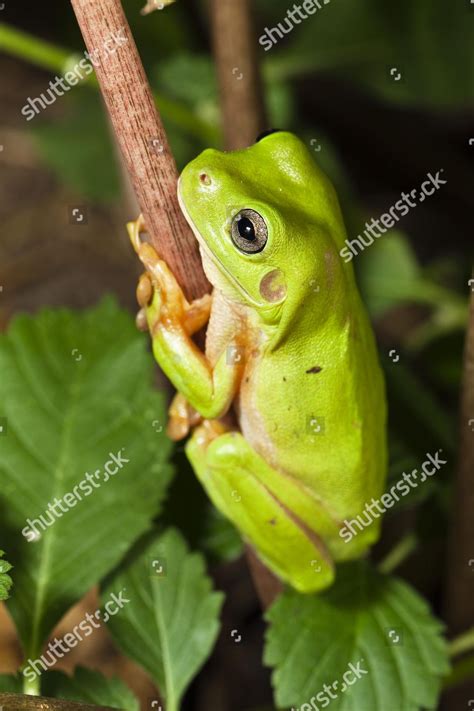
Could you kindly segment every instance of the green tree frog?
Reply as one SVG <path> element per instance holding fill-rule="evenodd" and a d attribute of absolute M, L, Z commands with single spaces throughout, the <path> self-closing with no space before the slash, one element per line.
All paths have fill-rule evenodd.
<path fill-rule="evenodd" d="M 146 269 L 136 291 L 151 336 L 155 358 L 178 392 L 171 406 L 168 430 L 176 440 L 192 432 L 185 450 L 196 474 L 216 507 L 233 522 L 269 569 L 300 592 L 309 593 L 323 589 L 334 581 L 336 562 L 360 557 L 378 537 L 380 524 L 378 520 L 347 542 L 341 535 L 345 520 L 356 516 L 371 499 L 382 494 L 386 470 L 385 391 L 372 330 L 357 289 L 351 264 L 339 258 L 346 235 L 336 193 L 304 144 L 290 132 L 273 132 L 247 149 L 226 153 L 208 148 L 181 173 L 178 188 L 180 205 L 199 243 L 204 269 L 214 292 L 189 304 L 169 268 L 150 245 L 139 238 L 144 228 L 142 219 L 128 225 L 130 237 Z M 191 337 L 207 324 L 205 354 Z"/>

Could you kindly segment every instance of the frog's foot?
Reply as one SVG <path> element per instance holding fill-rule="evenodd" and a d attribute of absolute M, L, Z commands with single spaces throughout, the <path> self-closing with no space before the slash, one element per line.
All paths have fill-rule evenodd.
<path fill-rule="evenodd" d="M 146 269 L 145 273 L 141 275 L 137 288 L 137 300 L 141 308 L 137 318 L 137 325 L 143 331 L 147 323 L 152 333 L 158 321 L 175 325 L 179 323 L 188 335 L 192 335 L 201 329 L 208 322 L 212 299 L 211 295 L 207 294 L 191 303 L 187 301 L 182 290 L 165 261 L 161 259 L 152 245 L 141 241 L 140 234 L 145 231 L 143 216 L 141 214 L 136 221 L 129 223 L 127 227 L 132 245 Z"/>
<path fill-rule="evenodd" d="M 203 419 L 201 425 L 194 430 L 193 437 L 192 439 L 195 445 L 199 448 L 201 452 L 206 452 L 210 444 L 219 437 L 228 432 L 229 432 L 229 427 L 220 420 L 216 419 Z"/>
<path fill-rule="evenodd" d="M 334 580 L 334 567 L 331 557 L 322 539 L 306 521 L 311 513 L 313 526 L 317 522 L 318 510 L 310 496 L 302 491 L 299 485 L 290 483 L 282 473 L 275 470 L 255 452 L 239 432 L 229 432 L 218 435 L 216 431 L 210 432 L 204 427 L 198 427 L 186 446 L 186 453 L 196 473 L 216 507 L 232 521 L 253 546 L 266 565 L 281 578 L 301 592 L 308 593 L 327 588 Z"/>
<path fill-rule="evenodd" d="M 167 426 L 167 434 L 173 441 L 177 441 L 183 439 L 189 434 L 190 430 L 198 425 L 202 422 L 202 416 L 193 408 L 182 394 L 178 393 L 174 397 L 168 412 L 169 418 Z"/>

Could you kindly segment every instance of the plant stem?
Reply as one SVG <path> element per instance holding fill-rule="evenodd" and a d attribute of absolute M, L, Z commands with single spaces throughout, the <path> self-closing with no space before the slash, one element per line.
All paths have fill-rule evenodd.
<path fill-rule="evenodd" d="M 252 14 L 253 6 L 252 0 L 211 0 L 210 4 L 213 40 L 220 90 L 222 120 L 226 149 L 233 150 L 246 147 L 254 143 L 258 135 L 267 125 L 260 70 L 257 54 L 258 44 L 255 37 Z"/>
<path fill-rule="evenodd" d="M 177 169 L 160 116 L 158 112 L 128 23 L 119 0 L 71 0 L 87 49 L 91 53 L 104 47 L 111 34 L 119 34 L 125 38 L 124 45 L 113 54 L 109 54 L 106 62 L 97 63 L 96 72 L 103 96 L 137 199 L 142 211 L 150 238 L 159 253 L 168 264 L 189 300 L 200 297 L 210 289 L 204 274 L 196 240 L 179 207 L 176 188 L 178 177 Z"/>
<path fill-rule="evenodd" d="M 382 561 L 379 563 L 378 568 L 381 573 L 387 574 L 391 573 L 404 562 L 407 557 L 417 548 L 418 542 L 417 536 L 413 533 L 409 533 L 399 540 Z"/>
<path fill-rule="evenodd" d="M 458 661 L 453 667 L 449 675 L 445 679 L 443 683 L 443 690 L 448 690 L 463 683 L 468 680 L 474 678 L 474 655 L 471 655 Z"/>
<path fill-rule="evenodd" d="M 33 696 L 30 694 L 0 693 L 0 708 L 4 711 L 118 711 L 110 707 L 98 706 L 62 699 L 54 699 L 37 696 Z"/>
<path fill-rule="evenodd" d="M 0 23 L 0 50 L 16 57 L 20 58 L 48 71 L 62 71 L 67 63 L 74 53 L 45 41 L 37 38 L 35 36 L 12 27 L 4 23 Z"/>
<path fill-rule="evenodd" d="M 24 675 L 23 682 L 23 693 L 34 696 L 39 696 L 41 692 L 40 676 L 36 674 L 34 680 L 30 680 Z"/>
<path fill-rule="evenodd" d="M 449 643 L 448 649 L 450 657 L 454 657 L 459 655 L 467 651 L 474 650 L 474 627 L 466 632 L 461 634 Z"/>

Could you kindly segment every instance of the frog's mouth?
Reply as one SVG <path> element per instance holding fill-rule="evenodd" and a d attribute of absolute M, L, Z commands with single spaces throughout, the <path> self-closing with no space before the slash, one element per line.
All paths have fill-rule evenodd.
<path fill-rule="evenodd" d="M 224 274 L 227 279 L 230 283 L 241 295 L 245 301 L 262 310 L 274 309 L 275 305 L 271 306 L 267 303 L 257 301 L 252 296 L 240 283 L 232 273 L 228 270 L 226 266 L 215 254 L 209 247 L 207 243 L 199 231 L 189 213 L 184 202 L 181 192 L 181 178 L 178 179 L 178 188 L 177 192 L 179 205 L 199 244 L 206 256 L 218 270 L 220 273 Z"/>

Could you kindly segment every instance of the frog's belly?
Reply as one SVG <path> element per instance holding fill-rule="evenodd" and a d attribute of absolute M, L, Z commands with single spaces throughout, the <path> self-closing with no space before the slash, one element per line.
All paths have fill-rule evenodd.
<path fill-rule="evenodd" d="M 270 386 L 262 382 L 261 373 L 258 362 L 250 369 L 246 368 L 238 398 L 235 404 L 239 426 L 245 438 L 251 445 L 268 463 L 277 469 L 282 469 L 289 474 L 304 474 L 302 467 L 306 468 L 307 464 L 292 462 L 287 455 L 298 446 L 301 434 L 300 427 L 301 416 L 304 408 L 297 400 L 295 389 L 288 380 L 283 381 L 283 376 L 279 376 L 284 386 L 275 382 Z"/>
<path fill-rule="evenodd" d="M 301 359 L 291 358 L 287 365 L 266 359 L 264 364 L 256 363 L 245 372 L 236 406 L 239 423 L 244 437 L 269 465 L 292 476 L 312 489 L 324 501 L 338 501 L 336 507 L 341 515 L 362 509 L 366 501 L 381 493 L 384 463 L 384 420 L 381 402 L 382 393 L 375 373 L 371 387 L 363 388 L 357 387 L 357 374 L 348 370 L 327 368 L 321 372 L 309 372 L 301 367 Z"/>

